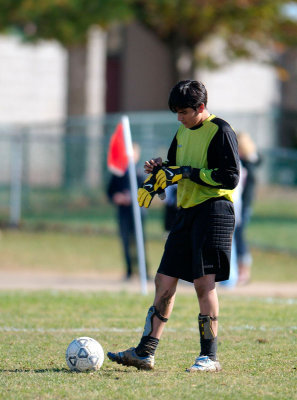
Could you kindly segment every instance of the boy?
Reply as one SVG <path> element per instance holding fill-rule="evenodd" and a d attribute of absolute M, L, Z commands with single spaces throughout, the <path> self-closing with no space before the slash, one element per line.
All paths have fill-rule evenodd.
<path fill-rule="evenodd" d="M 145 162 L 145 172 L 151 173 L 138 192 L 138 201 L 140 206 L 148 207 L 158 189 L 177 183 L 177 203 L 179 210 L 172 229 L 167 239 L 163 256 L 155 278 L 155 297 L 153 305 L 149 308 L 142 337 L 137 347 L 121 352 L 107 354 L 109 359 L 123 365 L 134 366 L 140 369 L 153 369 L 155 352 L 164 328 L 173 308 L 177 284 L 179 279 L 193 282 L 198 299 L 200 311 L 198 318 L 201 350 L 193 365 L 187 369 L 188 372 L 211 371 L 220 371 L 221 367 L 217 357 L 217 339 L 219 306 L 215 282 L 229 279 L 231 244 L 234 227 L 234 210 L 232 200 L 232 194 L 238 182 L 239 176 L 239 161 L 236 135 L 228 123 L 207 112 L 207 90 L 201 82 L 191 80 L 180 82 L 171 89 L 168 103 L 170 110 L 177 114 L 181 124 L 172 142 L 168 152 L 168 162 L 162 163 L 161 157 Z"/>

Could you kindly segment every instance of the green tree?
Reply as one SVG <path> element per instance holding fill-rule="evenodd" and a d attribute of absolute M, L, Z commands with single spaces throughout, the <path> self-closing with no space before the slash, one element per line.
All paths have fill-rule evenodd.
<path fill-rule="evenodd" d="M 91 27 L 98 26 L 104 29 L 111 23 L 117 20 L 123 21 L 131 15 L 129 4 L 122 0 L 4 0 L 0 0 L 0 31 L 10 30 L 21 33 L 24 40 L 33 42 L 42 39 L 54 39 L 64 46 L 67 52 L 68 67 L 67 74 L 68 81 L 67 100 L 67 116 L 85 115 L 87 110 L 86 86 L 87 80 L 87 47 L 88 35 Z M 65 129 L 65 143 L 64 182 L 65 186 L 70 187 L 83 184 L 85 180 L 87 155 L 87 143 L 86 126 L 77 126 L 66 122 Z"/>
<path fill-rule="evenodd" d="M 10 28 L 21 33 L 26 41 L 36 41 L 40 39 L 55 39 L 63 45 L 68 53 L 68 76 L 69 80 L 68 85 L 68 115 L 84 115 L 86 103 L 85 94 L 87 49 L 86 45 L 89 31 L 91 26 L 99 26 L 103 28 L 107 28 L 109 24 L 117 20 L 124 20 L 132 15 L 129 4 L 126 1 L 120 0 L 12 0 L 0 0 L 0 31 L 4 31 Z"/>
<path fill-rule="evenodd" d="M 240 57 L 255 57 L 255 42 L 261 49 L 272 50 L 271 54 L 285 46 L 295 46 L 297 42 L 297 21 L 285 12 L 284 7 L 289 3 L 297 6 L 297 1 L 272 0 L 150 0 L 133 0 L 133 5 L 136 18 L 169 46 L 172 57 L 173 75 L 174 81 L 193 75 L 195 64 L 205 65 L 210 68 L 218 66 L 217 54 L 211 54 L 211 51 L 199 51 L 199 46 L 212 37 L 221 38 L 223 43 L 224 61 L 231 61 Z M 185 55 L 188 61 L 181 66 L 179 62 L 181 55 Z"/>

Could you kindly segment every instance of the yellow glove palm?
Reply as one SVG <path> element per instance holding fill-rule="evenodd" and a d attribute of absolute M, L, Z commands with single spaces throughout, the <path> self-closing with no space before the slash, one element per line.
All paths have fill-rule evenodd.
<path fill-rule="evenodd" d="M 153 198 L 157 192 L 159 188 L 159 187 L 156 182 L 156 177 L 154 174 L 150 174 L 144 182 L 142 187 L 138 189 L 138 196 L 137 200 L 140 207 L 144 206 L 145 208 L 149 207 Z"/>

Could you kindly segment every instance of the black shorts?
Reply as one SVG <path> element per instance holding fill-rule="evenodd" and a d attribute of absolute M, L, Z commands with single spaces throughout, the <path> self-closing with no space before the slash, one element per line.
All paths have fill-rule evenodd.
<path fill-rule="evenodd" d="M 233 203 L 223 198 L 214 198 L 207 201 L 194 207 L 179 210 L 175 219 L 174 224 L 166 242 L 163 256 L 159 268 L 157 272 L 191 282 L 196 279 L 209 274 L 216 274 L 215 280 L 220 281 L 227 280 L 229 276 L 232 239 L 235 221 Z"/>

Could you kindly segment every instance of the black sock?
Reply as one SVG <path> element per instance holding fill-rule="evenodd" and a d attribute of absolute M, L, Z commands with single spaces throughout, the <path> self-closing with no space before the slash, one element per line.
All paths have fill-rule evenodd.
<path fill-rule="evenodd" d="M 141 339 L 140 343 L 138 345 L 135 350 L 136 354 L 141 357 L 145 357 L 149 355 L 153 355 L 154 356 L 157 346 L 159 342 L 159 339 L 149 336 L 143 336 Z"/>
<path fill-rule="evenodd" d="M 211 360 L 215 361 L 216 360 L 217 344 L 217 337 L 216 337 L 212 339 L 208 339 L 200 338 L 201 350 L 200 356 L 208 356 Z"/>

